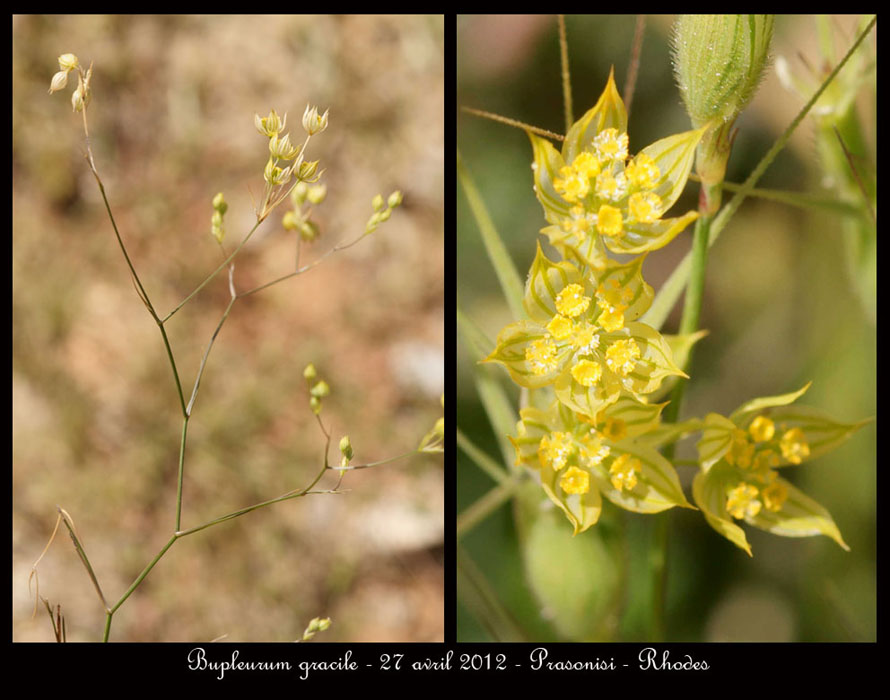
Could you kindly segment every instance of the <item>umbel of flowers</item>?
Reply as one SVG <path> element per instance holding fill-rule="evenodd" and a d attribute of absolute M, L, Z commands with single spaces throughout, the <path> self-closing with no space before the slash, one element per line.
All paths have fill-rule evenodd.
<path fill-rule="evenodd" d="M 672 347 L 684 354 L 704 333 L 668 338 L 639 320 L 653 302 L 653 289 L 643 280 L 642 267 L 646 254 L 667 244 L 699 216 L 696 211 L 666 218 L 685 186 L 706 127 L 664 138 L 631 156 L 626 111 L 611 75 L 596 105 L 571 126 L 560 150 L 532 133 L 534 188 L 549 225 L 540 230 L 563 259 L 550 260 L 539 245 L 526 282 L 523 304 L 527 317 L 508 324 L 498 335 L 496 347 L 484 361 L 502 364 L 516 383 L 537 393 L 536 401 L 521 410 L 514 444 L 518 462 L 533 471 L 549 499 L 562 510 L 578 535 L 600 518 L 603 497 L 620 507 L 636 513 L 655 513 L 676 506 L 692 508 L 684 495 L 675 468 L 656 448 L 700 430 L 699 471 L 693 482 L 693 499 L 711 527 L 751 555 L 740 520 L 778 535 L 798 537 L 823 533 L 847 548 L 829 513 L 777 474 L 782 467 L 799 464 L 831 450 L 867 422 L 849 425 L 837 423 L 810 408 L 788 406 L 805 391 L 748 401 L 728 418 L 715 414 L 670 425 L 661 424 L 662 404 L 652 403 L 667 378 L 687 376 L 675 362 Z M 624 262 L 616 261 L 609 253 L 638 256 Z"/>

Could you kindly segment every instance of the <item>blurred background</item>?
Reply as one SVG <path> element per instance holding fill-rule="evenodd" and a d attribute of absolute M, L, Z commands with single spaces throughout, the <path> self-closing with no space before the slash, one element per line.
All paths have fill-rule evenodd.
<path fill-rule="evenodd" d="M 682 412 L 685 417 L 731 411 L 748 399 L 794 391 L 812 379 L 813 386 L 799 402 L 818 407 L 840 421 L 853 422 L 875 415 L 875 346 L 874 227 L 866 240 L 837 213 L 748 198 L 710 252 L 701 325 L 711 333 L 697 345 L 693 375 Z M 672 511 L 667 611 L 668 640 L 708 641 L 875 641 L 875 533 L 876 424 L 871 423 L 833 453 L 782 473 L 829 510 L 852 551 L 847 553 L 825 536 L 792 540 L 744 527 L 754 552 L 753 560 L 711 529 L 696 511 Z M 567 560 L 531 561 L 523 556 L 510 502 L 501 507 L 462 539 L 473 590 L 459 591 L 458 640 L 597 638 L 597 633 L 578 622 L 591 610 L 557 609 L 540 592 L 560 586 Z M 563 134 L 564 124 L 556 16 L 466 16 L 458 18 L 458 105 L 478 108 Z M 753 101 L 737 122 L 738 132 L 726 179 L 741 183 L 822 81 L 814 76 L 837 63 L 856 38 L 861 19 L 855 16 L 781 16 L 774 21 L 773 64 Z M 531 148 L 523 130 L 457 112 L 459 150 L 523 279 L 533 257 L 544 214 L 532 191 Z M 566 20 L 575 120 L 596 102 L 614 65 L 617 89 L 624 95 L 636 22 L 635 15 L 568 16 Z M 669 45 L 672 16 L 647 16 L 638 76 L 629 119 L 631 153 L 656 140 L 691 128 L 673 78 Z M 626 531 L 631 545 L 631 572 L 637 579 L 622 595 L 625 613 L 602 638 L 645 640 L 650 574 L 645 557 L 653 517 L 626 513 L 607 503 L 603 510 L 605 549 L 594 527 L 572 542 L 604 565 L 597 582 L 584 585 L 602 587 L 599 616 L 614 614 L 607 547 L 612 531 Z M 511 319 L 465 197 L 458 187 L 458 239 L 460 306 L 492 340 Z M 845 173 L 823 167 L 819 125 L 808 117 L 757 186 L 859 200 L 861 192 L 838 179 Z M 859 135 L 854 162 L 873 178 L 875 99 L 873 29 L 860 56 L 839 75 L 854 94 Z M 476 391 L 469 353 L 459 347 L 457 407 L 459 429 L 498 460 L 501 454 Z M 643 275 L 656 291 L 690 248 L 692 227 L 667 247 L 648 256 Z M 458 456 L 458 513 L 464 510 L 495 485 L 461 452 Z M 812 86 L 804 97 L 787 90 L 776 75 L 781 55 L 793 75 Z M 692 182 L 674 212 L 696 208 L 698 186 Z M 693 459 L 695 437 L 680 443 L 678 458 Z M 690 498 L 694 466 L 677 468 Z M 516 405 L 519 393 L 502 369 L 498 375 Z M 681 303 L 664 326 L 664 332 L 677 332 Z M 571 540 L 569 524 L 558 514 L 553 526 Z M 838 124 L 848 140 L 850 123 Z M 870 80 L 859 81 L 871 62 Z M 501 619 L 500 636 L 491 619 Z"/>
<path fill-rule="evenodd" d="M 231 251 L 256 221 L 252 201 L 261 198 L 268 143 L 254 128 L 254 114 L 288 113 L 286 129 L 299 144 L 304 136 L 300 121 L 307 102 L 331 111 L 329 129 L 311 140 L 306 160 L 319 160 L 329 195 L 313 212 L 322 236 L 301 251 L 304 263 L 363 232 L 375 194 L 402 190 L 405 202 L 376 233 L 309 272 L 237 302 L 211 352 L 189 428 L 183 499 L 183 529 L 303 486 L 317 473 L 325 442 L 309 407 L 303 368 L 311 361 L 332 388 L 321 416 L 333 432 L 332 462 L 341 436 L 349 433 L 358 464 L 410 452 L 442 413 L 443 371 L 443 18 L 436 16 L 88 16 L 14 16 L 13 22 L 13 639 L 51 641 L 53 633 L 42 604 L 34 620 L 27 576 L 54 528 L 57 503 L 70 512 L 108 600 L 114 603 L 171 536 L 182 415 L 160 333 L 135 292 L 87 162 L 81 116 L 71 110 L 71 90 L 47 95 L 60 53 L 72 53 L 93 70 L 89 123 L 94 155 L 124 241 L 155 307 L 164 316 L 220 264 L 219 249 L 210 234 L 211 198 L 221 190 L 229 203 L 226 240 Z M 387 465 L 346 474 L 343 495 L 314 495 L 265 508 L 178 541 L 113 617 L 112 641 L 289 641 L 299 638 L 312 617 L 332 617 L 333 625 L 318 641 L 437 641 L 443 639 L 443 463 L 441 455 L 416 455 Z M 69 641 L 101 640 L 105 614 L 63 527 L 39 567 L 40 595 L 63 608 Z M 187 397 L 204 349 L 229 299 L 222 274 L 166 324 Z M 288 201 L 267 219 L 236 260 L 235 287 L 245 291 L 294 270 L 295 234 L 280 226 Z M 336 479 L 329 474 L 317 488 L 332 488 Z"/>

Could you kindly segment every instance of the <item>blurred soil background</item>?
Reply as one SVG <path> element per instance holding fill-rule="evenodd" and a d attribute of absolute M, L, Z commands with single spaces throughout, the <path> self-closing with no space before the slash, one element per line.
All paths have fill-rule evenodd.
<path fill-rule="evenodd" d="M 697 345 L 693 375 L 682 410 L 683 417 L 730 412 L 748 399 L 794 391 L 812 379 L 813 385 L 799 403 L 820 408 L 839 421 L 854 422 L 876 415 L 876 351 L 874 259 L 859 270 L 848 265 L 847 233 L 839 214 L 748 198 L 710 251 L 701 324 L 710 334 Z M 746 527 L 753 560 L 713 531 L 697 511 L 672 511 L 668 595 L 668 640 L 799 641 L 874 641 L 876 633 L 876 423 L 869 424 L 833 453 L 782 473 L 829 510 L 852 551 L 847 553 L 825 536 L 793 540 Z M 565 132 L 556 15 L 460 16 L 458 20 L 458 104 L 492 112 L 559 133 Z M 534 257 L 538 231 L 547 223 L 532 190 L 532 151 L 524 131 L 461 112 L 457 116 L 459 150 L 523 279 Z M 528 638 L 543 641 L 561 638 L 527 584 L 510 506 L 504 506 L 461 540 L 473 562 Z M 614 66 L 616 85 L 624 98 L 636 21 L 633 15 L 569 16 L 566 21 L 575 120 L 596 103 Z M 647 16 L 637 82 L 629 118 L 630 152 L 691 127 L 672 73 L 669 39 L 674 16 Z M 806 98 L 790 93 L 780 82 L 774 62 L 749 107 L 737 121 L 738 133 L 729 163 L 727 181 L 741 183 L 799 111 L 820 82 L 814 79 Z M 511 318 L 463 192 L 458 195 L 458 263 L 462 310 L 493 340 Z M 807 77 L 823 67 L 820 46 L 833 45 L 836 65 L 858 35 L 859 16 L 830 16 L 823 35 L 814 16 L 776 16 L 771 54 L 785 57 L 793 74 Z M 837 197 L 836 185 L 820 171 L 813 120 L 807 118 L 757 186 Z M 461 346 L 458 363 L 458 426 L 477 444 L 501 456 L 474 386 L 473 364 Z M 648 254 L 643 274 L 656 293 L 691 246 L 691 227 L 666 247 Z M 472 504 L 495 484 L 461 453 L 458 457 L 458 513 Z M 866 169 L 875 144 L 875 74 L 861 86 L 857 107 L 866 140 L 855 162 Z M 458 610 L 458 641 L 491 640 L 483 621 L 462 604 Z M 648 516 L 622 513 L 639 547 L 647 547 Z M 646 638 L 645 622 L 630 610 L 623 639 Z M 698 185 L 692 181 L 673 212 L 697 208 Z M 688 497 L 695 467 L 677 468 Z M 680 443 L 678 458 L 693 459 L 695 438 Z M 664 326 L 665 333 L 677 332 L 682 301 Z M 876 53 L 876 30 L 865 40 L 864 59 Z M 519 393 L 502 369 L 501 378 L 513 398 Z"/>
<path fill-rule="evenodd" d="M 313 212 L 323 234 L 302 252 L 303 263 L 362 233 L 375 194 L 402 190 L 405 202 L 376 233 L 307 273 L 237 301 L 212 350 L 189 427 L 183 498 L 183 529 L 303 486 L 317 473 L 325 442 L 310 410 L 303 368 L 311 361 L 333 389 L 321 415 L 334 432 L 330 460 L 339 464 L 339 436 L 350 434 L 357 464 L 412 451 L 442 413 L 443 370 L 443 18 L 436 16 L 13 16 L 13 640 L 49 641 L 53 634 L 42 604 L 34 620 L 27 576 L 56 524 L 56 504 L 70 512 L 108 600 L 115 602 L 170 537 L 174 524 L 181 412 L 162 338 L 136 293 L 86 161 L 81 115 L 71 112 L 70 91 L 47 95 L 60 53 L 73 53 L 93 69 L 89 125 L 94 155 L 123 239 L 152 301 L 163 317 L 221 262 L 210 231 L 211 199 L 220 190 L 227 197 L 226 242 L 230 251 L 256 222 L 252 202 L 262 195 L 268 141 L 254 128 L 254 114 L 288 113 L 286 131 L 302 143 L 301 117 L 307 102 L 331 111 L 329 129 L 311 140 L 306 160 L 319 160 L 329 195 Z M 299 638 L 311 617 L 330 616 L 334 624 L 318 641 L 438 641 L 443 639 L 443 457 L 416 455 L 387 465 L 346 474 L 343 495 L 315 495 L 274 505 L 177 541 L 113 619 L 112 641 L 289 641 Z M 105 614 L 63 527 L 39 567 L 40 595 L 63 608 L 69 641 L 101 640 Z M 207 342 L 229 300 L 223 273 L 166 324 L 187 398 Z M 293 271 L 296 235 L 280 226 L 289 200 L 267 219 L 236 260 L 235 285 L 242 291 Z M 337 479 L 330 473 L 318 486 L 330 489 Z"/>

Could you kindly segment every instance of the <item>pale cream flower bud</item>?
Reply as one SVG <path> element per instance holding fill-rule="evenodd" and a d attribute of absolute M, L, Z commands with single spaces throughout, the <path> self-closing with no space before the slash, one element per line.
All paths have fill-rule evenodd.
<path fill-rule="evenodd" d="M 328 116 L 329 110 L 326 110 L 324 114 L 319 117 L 317 108 L 307 105 L 302 120 L 303 127 L 310 136 L 323 131 L 327 128 L 328 122 Z"/>
<path fill-rule="evenodd" d="M 255 114 L 255 126 L 260 133 L 271 138 L 279 133 L 284 129 L 287 115 L 285 114 L 284 120 L 281 120 L 273 108 L 268 116 L 262 118 L 257 114 Z"/>
<path fill-rule="evenodd" d="M 72 97 L 72 107 L 75 112 L 79 112 L 83 110 L 84 106 L 84 102 L 82 90 L 82 85 L 79 85 L 77 89 L 73 92 Z"/>
<path fill-rule="evenodd" d="M 319 161 L 300 162 L 299 169 L 299 180 L 308 181 L 315 175 Z"/>
<path fill-rule="evenodd" d="M 299 149 L 295 148 L 291 143 L 288 134 L 281 138 L 276 135 L 270 138 L 269 148 L 271 153 L 274 157 L 286 160 L 291 160 L 297 156 Z"/>
<path fill-rule="evenodd" d="M 63 89 L 67 86 L 68 78 L 68 71 L 60 71 L 55 73 L 52 79 L 49 91 L 50 94 Z"/>
<path fill-rule="evenodd" d="M 78 59 L 75 54 L 67 53 L 58 57 L 58 59 L 60 70 L 67 72 L 74 69 L 78 66 Z"/>

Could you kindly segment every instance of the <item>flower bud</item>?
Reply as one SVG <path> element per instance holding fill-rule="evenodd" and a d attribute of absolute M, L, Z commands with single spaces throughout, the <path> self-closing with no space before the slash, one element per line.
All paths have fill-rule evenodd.
<path fill-rule="evenodd" d="M 306 199 L 308 194 L 308 185 L 302 182 L 298 182 L 291 191 L 291 198 L 295 207 L 300 207 Z"/>
<path fill-rule="evenodd" d="M 288 134 L 279 139 L 277 135 L 270 137 L 269 149 L 273 157 L 285 160 L 291 160 L 297 156 L 299 150 L 291 144 Z"/>
<path fill-rule="evenodd" d="M 303 376 L 307 381 L 311 381 L 317 377 L 317 372 L 314 364 L 310 363 L 305 368 L 303 372 Z"/>
<path fill-rule="evenodd" d="M 64 89 L 66 87 L 68 78 L 68 72 L 63 70 L 54 74 L 51 82 L 51 86 L 49 90 L 50 95 L 51 93 Z"/>
<path fill-rule="evenodd" d="M 315 175 L 319 161 L 310 161 L 306 162 L 302 162 L 299 167 L 299 179 L 302 181 L 308 181 Z"/>
<path fill-rule="evenodd" d="M 222 192 L 218 192 L 215 196 L 212 201 L 213 209 L 223 215 L 225 214 L 228 208 L 228 205 L 225 200 Z"/>
<path fill-rule="evenodd" d="M 286 122 L 286 113 L 283 122 L 273 108 L 267 117 L 262 118 L 257 114 L 255 114 L 255 125 L 258 131 L 271 139 L 283 130 Z"/>
<path fill-rule="evenodd" d="M 295 211 L 290 210 L 285 213 L 282 219 L 282 225 L 285 230 L 294 231 L 298 229 L 300 221 Z"/>
<path fill-rule="evenodd" d="M 321 398 L 330 395 L 330 388 L 328 384 L 323 380 L 318 382 L 311 388 L 310 393 L 313 397 Z"/>
<path fill-rule="evenodd" d="M 318 115 L 317 108 L 307 105 L 302 120 L 303 127 L 310 136 L 323 131 L 327 128 L 329 109 L 321 116 Z"/>
<path fill-rule="evenodd" d="M 389 197 L 387 203 L 389 208 L 394 208 L 399 206 L 402 202 L 403 196 L 401 192 L 397 190 L 392 193 Z"/>
<path fill-rule="evenodd" d="M 774 19 L 773 15 L 681 15 L 676 22 L 673 42 L 674 70 L 688 112 L 695 128 L 719 118 L 726 122 L 734 119 L 752 98 L 762 78 L 767 64 Z"/>
<path fill-rule="evenodd" d="M 212 216 L 211 223 L 211 234 L 221 243 L 224 237 L 223 218 L 222 214 L 219 210 L 215 210 Z"/>
<path fill-rule="evenodd" d="M 78 59 L 75 54 L 67 53 L 58 57 L 58 59 L 60 70 L 67 72 L 78 67 Z"/>
<path fill-rule="evenodd" d="M 347 462 L 353 458 L 353 449 L 348 435 L 346 435 L 341 438 L 339 445 L 340 452 L 347 461 Z"/>
<path fill-rule="evenodd" d="M 322 406 L 320 398 L 316 396 L 310 396 L 310 408 L 317 416 L 321 411 Z"/>
<path fill-rule="evenodd" d="M 82 85 L 79 85 L 77 89 L 72 93 L 72 98 L 71 100 L 73 109 L 75 112 L 79 112 L 83 110 L 84 106 L 84 99 L 82 89 Z"/>
<path fill-rule="evenodd" d="M 316 239 L 319 234 L 319 227 L 314 221 L 303 221 L 298 226 L 300 235 L 302 239 L 310 242 Z"/>
<path fill-rule="evenodd" d="M 384 207 L 384 201 L 381 194 L 377 194 L 372 201 L 372 207 L 375 212 L 381 211 Z"/>
<path fill-rule="evenodd" d="M 308 192 L 306 196 L 310 203 L 317 205 L 323 202 L 326 196 L 326 185 L 317 185 L 308 189 Z"/>
<path fill-rule="evenodd" d="M 283 169 L 274 165 L 274 160 L 270 158 L 264 171 L 264 177 L 267 182 L 272 185 L 281 185 L 285 184 L 289 181 L 291 174 L 291 168 L 285 168 Z"/>

